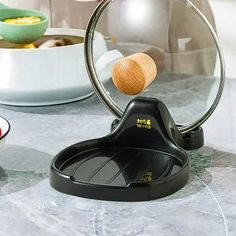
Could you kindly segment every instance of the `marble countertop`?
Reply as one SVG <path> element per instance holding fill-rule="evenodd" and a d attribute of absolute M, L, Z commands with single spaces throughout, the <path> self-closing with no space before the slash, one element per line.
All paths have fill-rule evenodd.
<path fill-rule="evenodd" d="M 236 108 L 236 80 L 227 79 L 223 97 L 214 115 L 204 124 L 205 138 L 205 146 L 199 150 L 188 152 L 192 162 L 192 173 L 190 181 L 185 187 L 176 193 L 165 198 L 147 202 L 135 202 L 131 203 L 90 200 L 71 196 L 60 193 L 50 187 L 48 174 L 50 162 L 57 152 L 74 143 L 108 134 L 111 122 L 114 118 L 94 96 L 82 101 L 64 105 L 35 108 L 0 106 L 0 114 L 10 121 L 12 128 L 5 146 L 0 152 L 0 174 L 8 176 L 0 179 L 0 236 L 38 235 L 49 236 L 86 235 L 110 236 L 125 235 L 156 235 L 160 236 L 193 235 L 210 235 L 214 236 L 229 235 L 236 235 Z"/>

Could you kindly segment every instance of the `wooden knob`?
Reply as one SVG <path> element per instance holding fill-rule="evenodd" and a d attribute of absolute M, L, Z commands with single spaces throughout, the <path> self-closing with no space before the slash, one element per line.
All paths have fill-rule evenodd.
<path fill-rule="evenodd" d="M 148 55 L 144 53 L 137 53 L 130 56 L 123 58 L 116 63 L 113 67 L 112 74 L 112 79 L 114 84 L 120 92 L 124 93 L 128 95 L 133 95 L 137 94 L 141 92 L 156 78 L 157 74 L 157 67 L 155 63 L 152 58 Z"/>
<path fill-rule="evenodd" d="M 151 47 L 142 52 L 148 55 L 152 58 L 156 65 L 158 69 L 158 74 L 163 73 L 161 72 L 165 71 L 167 65 L 166 64 L 165 52 L 163 49 Z"/>

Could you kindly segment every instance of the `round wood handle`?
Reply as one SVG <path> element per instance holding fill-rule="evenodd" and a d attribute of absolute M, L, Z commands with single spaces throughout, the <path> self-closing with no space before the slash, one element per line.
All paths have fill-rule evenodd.
<path fill-rule="evenodd" d="M 157 74 L 157 67 L 155 63 L 151 57 L 144 53 L 137 53 L 130 56 L 123 58 L 114 64 L 112 72 L 112 79 L 114 84 L 120 92 L 124 93 L 128 95 L 133 95 L 137 94 L 141 92 L 156 78 Z"/>

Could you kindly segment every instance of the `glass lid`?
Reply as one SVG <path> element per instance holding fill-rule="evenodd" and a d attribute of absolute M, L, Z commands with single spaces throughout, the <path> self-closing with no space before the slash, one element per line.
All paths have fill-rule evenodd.
<path fill-rule="evenodd" d="M 166 105 L 182 133 L 188 132 L 199 126 L 207 120 L 215 109 L 220 99 L 223 89 L 225 76 L 224 61 L 221 48 L 218 41 L 214 17 L 209 4 L 205 0 L 202 4 L 194 5 L 192 1 L 184 0 L 104 0 L 97 7 L 91 17 L 87 29 L 85 39 L 85 59 L 89 75 L 93 86 L 97 95 L 110 111 L 119 118 L 121 118 L 123 111 L 130 100 L 135 96 L 147 96 L 161 99 Z M 122 59 L 140 52 L 149 55 L 155 63 L 158 71 L 157 75 L 153 82 L 140 93 L 135 95 L 127 95 L 119 91 L 115 86 L 112 79 L 112 72 L 115 63 Z M 107 47 L 108 52 L 102 56 L 98 55 L 99 47 Z"/>

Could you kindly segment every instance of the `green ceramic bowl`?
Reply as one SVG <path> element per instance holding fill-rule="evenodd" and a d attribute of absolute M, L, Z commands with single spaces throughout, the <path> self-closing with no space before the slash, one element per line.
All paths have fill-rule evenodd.
<path fill-rule="evenodd" d="M 24 9 L 10 8 L 0 3 L 0 36 L 6 40 L 13 43 L 20 44 L 24 44 L 33 42 L 38 39 L 42 37 L 46 30 L 48 26 L 48 18 L 47 14 L 44 13 L 39 11 L 33 10 Z M 25 17 L 26 16 L 36 16 L 41 18 L 41 22 L 36 24 L 19 25 L 13 24 L 9 24 L 2 22 L 6 19 L 11 18 L 21 17 Z"/>

